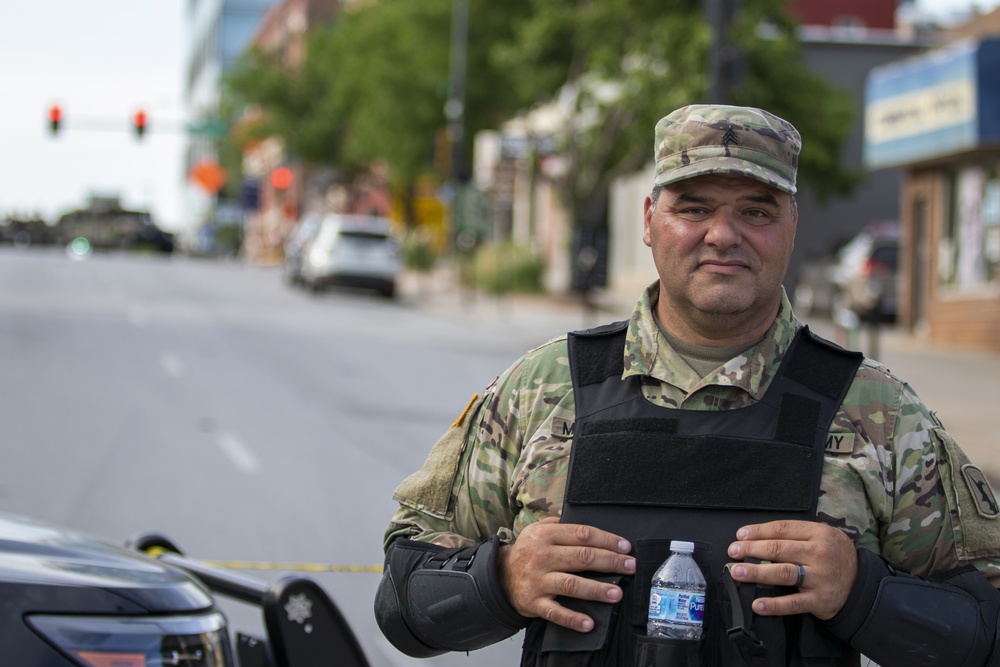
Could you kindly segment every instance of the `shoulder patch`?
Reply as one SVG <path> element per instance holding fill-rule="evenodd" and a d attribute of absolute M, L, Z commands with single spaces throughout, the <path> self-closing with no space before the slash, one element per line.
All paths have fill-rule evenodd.
<path fill-rule="evenodd" d="M 431 449 L 422 467 L 403 480 L 396 489 L 392 497 L 400 504 L 441 519 L 449 519 L 453 512 L 452 500 L 452 490 L 459 473 L 459 467 L 473 419 L 469 415 L 474 416 L 485 399 L 476 393 L 459 417 Z"/>
<path fill-rule="evenodd" d="M 960 560 L 1000 557 L 1000 506 L 986 476 L 967 456 L 944 429 L 935 428 L 931 432 L 938 448 L 938 454 L 941 458 L 940 472 L 953 522 L 956 553 Z"/>
<path fill-rule="evenodd" d="M 856 433 L 828 433 L 824 451 L 829 454 L 849 454 L 853 452 Z"/>
<path fill-rule="evenodd" d="M 989 519 L 997 519 L 1000 515 L 1000 510 L 994 493 L 989 482 L 982 471 L 973 464 L 967 464 L 961 467 L 962 475 L 969 489 L 973 501 L 980 516 Z"/>

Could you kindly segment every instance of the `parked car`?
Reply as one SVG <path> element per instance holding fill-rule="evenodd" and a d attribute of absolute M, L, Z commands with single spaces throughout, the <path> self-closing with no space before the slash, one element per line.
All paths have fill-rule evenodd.
<path fill-rule="evenodd" d="M 317 231 L 322 220 L 322 215 L 315 213 L 307 213 L 298 222 L 286 242 L 284 248 L 284 278 L 290 285 L 299 285 L 303 283 L 302 269 L 307 248 Z"/>
<path fill-rule="evenodd" d="M 838 288 L 837 307 L 856 313 L 865 322 L 894 322 L 897 316 L 899 235 L 898 225 L 892 221 L 867 226 L 840 250 L 837 263 L 833 271 L 833 278 Z"/>
<path fill-rule="evenodd" d="M 329 214 L 324 216 L 314 236 L 308 245 L 301 271 L 303 282 L 314 291 L 320 291 L 333 285 L 373 289 L 389 299 L 395 295 L 397 282 L 403 266 L 401 258 L 400 245 L 394 235 L 392 221 L 382 217 Z"/>
<path fill-rule="evenodd" d="M 202 564 L 181 555 L 166 537 L 145 533 L 130 541 L 130 548 L 122 548 L 24 517 L 0 514 L 0 654 L 4 665 L 43 667 L 146 667 L 171 665 L 179 667 L 316 667 L 333 663 L 347 667 L 368 667 L 367 659 L 340 611 L 318 585 L 304 577 L 287 575 L 269 583 Z M 230 637 L 227 622 L 216 602 L 216 593 L 261 608 L 266 636 L 261 638 L 237 633 L 235 645 Z"/>
<path fill-rule="evenodd" d="M 818 316 L 825 317 L 832 317 L 837 297 L 838 288 L 834 280 L 834 273 L 836 266 L 836 254 L 830 253 L 821 256 L 809 258 L 800 268 L 794 289 L 791 295 L 792 306 L 797 316 L 802 317 Z"/>

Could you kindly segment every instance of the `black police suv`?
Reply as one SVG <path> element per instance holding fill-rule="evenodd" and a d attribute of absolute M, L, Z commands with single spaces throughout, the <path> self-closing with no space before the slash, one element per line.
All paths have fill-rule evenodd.
<path fill-rule="evenodd" d="M 335 664 L 351 667 L 369 667 L 366 658 L 340 611 L 318 585 L 306 578 L 289 575 L 268 583 L 186 559 L 165 537 L 147 534 L 133 538 L 125 549 L 20 516 L 0 514 L 0 662 L 5 665 L 40 667 L 307 667 Z M 222 595 L 261 607 L 267 638 L 237 634 L 234 642 L 214 595 Z"/>

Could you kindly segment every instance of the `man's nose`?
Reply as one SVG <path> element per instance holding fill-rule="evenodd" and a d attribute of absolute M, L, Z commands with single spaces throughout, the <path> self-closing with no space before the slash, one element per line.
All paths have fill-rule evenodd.
<path fill-rule="evenodd" d="M 717 209 L 708 221 L 708 227 L 706 231 L 704 242 L 710 246 L 726 248 L 739 244 L 741 237 L 738 224 L 734 210 L 726 205 Z"/>

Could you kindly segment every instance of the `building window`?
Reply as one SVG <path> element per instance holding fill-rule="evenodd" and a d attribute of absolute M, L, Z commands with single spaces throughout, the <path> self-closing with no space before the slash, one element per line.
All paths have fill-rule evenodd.
<path fill-rule="evenodd" d="M 951 178 L 949 213 L 939 247 L 938 258 L 940 284 L 957 291 L 974 291 L 984 287 L 1000 283 L 1000 182 L 998 178 L 998 164 L 994 163 L 961 168 L 952 173 Z"/>

